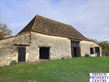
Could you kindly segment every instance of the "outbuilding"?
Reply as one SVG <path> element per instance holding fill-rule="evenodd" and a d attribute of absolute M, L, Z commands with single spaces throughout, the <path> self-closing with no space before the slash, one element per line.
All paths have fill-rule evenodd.
<path fill-rule="evenodd" d="M 102 56 L 101 49 L 99 45 L 93 41 L 89 40 L 73 27 L 70 25 L 69 25 L 53 20 L 37 15 L 36 15 L 17 35 L 1 40 L 0 41 L 0 66 L 7 65 L 9 65 L 12 60 L 16 60 L 18 62 L 37 62 L 42 59 L 56 60 L 57 59 L 64 59 L 68 58 L 85 56 L 88 54 L 97 54 L 97 56 Z"/>

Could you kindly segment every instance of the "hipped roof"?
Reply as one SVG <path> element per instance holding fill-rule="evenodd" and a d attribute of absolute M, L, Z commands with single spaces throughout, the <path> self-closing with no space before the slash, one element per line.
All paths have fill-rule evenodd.
<path fill-rule="evenodd" d="M 36 15 L 27 25 L 26 27 L 21 30 L 18 34 L 28 31 L 32 31 L 41 32 L 45 34 L 51 34 L 61 36 L 65 36 L 69 38 L 70 38 L 70 37 L 79 39 L 80 37 L 80 41 L 82 39 L 86 40 L 88 39 L 84 36 L 78 31 L 73 27 L 70 25 L 66 24 L 53 20 L 52 20 L 48 18 L 43 17 L 38 15 Z"/>

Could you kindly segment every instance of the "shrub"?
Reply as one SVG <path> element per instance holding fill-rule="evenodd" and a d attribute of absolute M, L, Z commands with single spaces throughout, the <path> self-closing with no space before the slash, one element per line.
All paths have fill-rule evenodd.
<path fill-rule="evenodd" d="M 102 52 L 103 56 L 109 56 L 109 42 L 107 41 L 102 41 L 104 42 L 100 42 L 99 44 L 102 48 Z"/>
<path fill-rule="evenodd" d="M 10 63 L 10 65 L 14 65 L 18 64 L 16 60 L 12 60 Z"/>

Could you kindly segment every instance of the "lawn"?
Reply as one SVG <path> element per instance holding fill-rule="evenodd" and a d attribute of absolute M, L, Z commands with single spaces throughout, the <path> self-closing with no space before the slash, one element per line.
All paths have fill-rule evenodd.
<path fill-rule="evenodd" d="M 9 66 L 0 67 L 0 82 L 89 82 L 89 73 L 109 73 L 109 57 L 97 57 L 93 58 L 85 57 L 77 57 L 79 58 L 66 59 L 60 60 L 48 61 L 42 62 L 38 64 L 33 64 L 23 63 L 15 65 Z"/>

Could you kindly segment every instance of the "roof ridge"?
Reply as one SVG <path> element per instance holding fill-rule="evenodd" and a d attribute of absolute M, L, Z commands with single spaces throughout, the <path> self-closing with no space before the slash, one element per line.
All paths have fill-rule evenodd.
<path fill-rule="evenodd" d="M 81 34 L 83 33 L 80 33 L 80 31 L 76 30 L 73 26 L 69 24 L 68 24 L 58 21 L 45 17 L 44 17 L 40 15 L 35 15 L 37 16 L 45 18 L 56 22 L 63 24 L 70 26 L 71 26 L 72 29 L 74 29 L 79 32 L 80 34 L 85 37 L 86 38 L 84 35 Z"/>
<path fill-rule="evenodd" d="M 62 24 L 68 25 L 74 27 L 72 25 L 61 22 L 57 20 L 54 20 L 50 18 L 39 15 L 37 15 L 35 16 L 43 17 L 43 18 L 51 20 Z"/>
<path fill-rule="evenodd" d="M 71 26 L 71 29 L 75 29 L 78 33 L 79 32 L 80 34 L 86 38 L 84 35 L 81 34 L 83 33 L 81 33 L 80 32 L 81 31 L 79 31 L 73 27 L 72 25 L 68 24 L 58 21 L 48 18 L 47 19 L 60 23 L 63 24 L 70 26 Z M 40 16 L 39 14 L 38 16 Z M 42 15 L 41 17 L 43 17 Z M 44 18 L 46 18 L 45 16 Z"/>
<path fill-rule="evenodd" d="M 26 24 L 26 26 L 17 34 L 21 33 L 24 29 L 29 28 L 27 27 L 33 20 L 33 23 L 31 27 L 31 30 L 33 28 L 34 20 L 35 16 L 30 22 Z"/>
<path fill-rule="evenodd" d="M 58 21 L 48 18 L 38 15 L 34 15 L 36 16 L 23 28 L 25 29 L 22 29 L 19 33 L 25 32 L 26 31 L 30 31 L 31 32 L 33 30 L 37 30 L 43 32 L 57 34 L 62 35 L 75 37 L 80 38 L 86 39 L 87 38 L 75 28 L 71 25 L 63 23 L 59 21 Z"/>
<path fill-rule="evenodd" d="M 31 30 L 33 30 L 36 20 L 36 16 L 37 16 L 39 15 L 35 15 L 34 19 L 35 17 L 34 22 L 32 26 Z"/>

